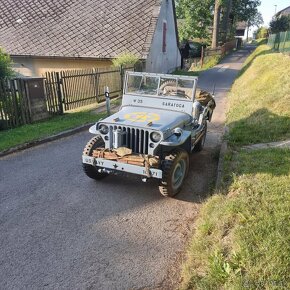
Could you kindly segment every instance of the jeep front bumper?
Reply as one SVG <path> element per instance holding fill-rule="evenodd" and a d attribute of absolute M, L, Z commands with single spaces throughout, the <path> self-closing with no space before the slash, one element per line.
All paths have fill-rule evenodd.
<path fill-rule="evenodd" d="M 158 179 L 162 179 L 162 170 L 154 168 L 150 168 L 148 169 L 145 167 L 129 164 L 124 163 L 116 161 L 109 160 L 101 158 L 96 158 L 84 155 L 82 157 L 82 162 L 90 165 L 95 166 L 101 169 L 107 169 L 110 171 L 118 171 L 131 173 L 136 174 L 147 177 L 157 178 Z"/>

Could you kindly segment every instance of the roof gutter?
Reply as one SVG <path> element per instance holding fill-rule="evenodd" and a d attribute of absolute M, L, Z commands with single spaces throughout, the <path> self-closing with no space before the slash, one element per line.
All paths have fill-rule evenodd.
<path fill-rule="evenodd" d="M 33 55 L 15 55 L 11 54 L 10 57 L 17 58 L 25 58 L 42 59 L 60 59 L 77 60 L 94 60 L 105 61 L 115 59 L 113 58 L 106 58 L 88 57 L 83 57 L 63 56 L 51 56 Z"/>
<path fill-rule="evenodd" d="M 104 61 L 111 61 L 116 58 L 113 57 L 111 57 L 105 58 L 106 57 L 101 58 L 95 57 L 84 57 L 78 56 L 80 57 L 66 56 L 52 56 L 34 55 L 16 55 L 10 54 L 10 57 L 15 58 L 21 58 L 44 59 L 57 59 L 76 60 L 85 60 Z M 146 60 L 147 56 L 146 58 L 144 55 L 138 60 Z"/>

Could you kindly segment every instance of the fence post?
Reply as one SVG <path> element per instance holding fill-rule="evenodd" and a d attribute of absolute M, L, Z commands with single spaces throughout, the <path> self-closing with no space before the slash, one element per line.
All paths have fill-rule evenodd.
<path fill-rule="evenodd" d="M 201 57 L 200 61 L 201 65 L 201 69 L 203 67 L 204 57 L 204 46 L 202 46 L 201 49 Z"/>
<path fill-rule="evenodd" d="M 61 81 L 59 72 L 56 72 L 57 89 L 57 94 L 59 106 L 59 110 L 60 114 L 63 114 L 64 113 L 63 106 L 63 99 L 61 87 Z"/>
<path fill-rule="evenodd" d="M 279 32 L 275 35 L 274 50 L 279 51 L 280 37 L 280 33 Z"/>
<path fill-rule="evenodd" d="M 124 71 L 123 65 L 121 65 L 120 68 L 121 84 L 120 85 L 121 91 L 121 95 L 123 95 L 123 85 Z"/>
<path fill-rule="evenodd" d="M 10 82 L 11 88 L 11 95 L 13 108 L 12 115 L 11 117 L 13 118 L 12 121 L 14 126 L 17 126 L 21 124 L 21 121 L 18 119 L 22 117 L 21 116 L 19 110 L 19 95 L 17 94 L 16 83 L 16 79 L 14 79 Z"/>
<path fill-rule="evenodd" d="M 99 99 L 99 78 L 100 80 L 99 68 L 95 68 L 94 67 L 93 72 L 95 75 L 94 80 L 95 78 L 95 86 L 96 98 L 98 104 L 100 100 Z"/>
<path fill-rule="evenodd" d="M 21 112 L 23 124 L 27 124 L 31 122 L 31 110 L 29 106 L 28 94 L 26 88 L 25 83 L 23 79 L 16 79 L 16 83 L 17 85 L 20 103 L 21 108 Z"/>
<path fill-rule="evenodd" d="M 107 85 L 105 88 L 104 86 L 104 91 L 106 103 L 107 115 L 109 116 L 111 115 L 110 106 L 110 95 L 109 88 Z"/>
<path fill-rule="evenodd" d="M 284 32 L 284 38 L 283 45 L 281 51 L 282 52 L 286 51 L 285 50 L 285 45 L 287 37 L 287 32 L 288 31 Z"/>

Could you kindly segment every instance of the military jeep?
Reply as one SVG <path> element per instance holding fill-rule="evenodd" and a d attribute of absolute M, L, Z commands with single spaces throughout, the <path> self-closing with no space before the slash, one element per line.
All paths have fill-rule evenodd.
<path fill-rule="evenodd" d="M 98 180 L 105 178 L 109 174 L 119 172 L 139 174 L 144 182 L 149 178 L 159 179 L 159 191 L 164 196 L 174 196 L 180 191 L 189 169 L 189 154 L 194 151 L 202 151 L 205 142 L 207 129 L 207 122 L 211 120 L 215 105 L 214 96 L 204 91 L 197 91 L 197 77 L 133 72 L 127 72 L 125 76 L 122 104 L 118 112 L 98 122 L 88 130 L 95 135 L 87 144 L 84 149 L 82 158 L 83 170 L 88 177 Z"/>

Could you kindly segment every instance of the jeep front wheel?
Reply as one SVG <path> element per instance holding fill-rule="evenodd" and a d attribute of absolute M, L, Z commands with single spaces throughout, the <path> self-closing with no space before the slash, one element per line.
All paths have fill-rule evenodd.
<path fill-rule="evenodd" d="M 181 190 L 184 180 L 188 173 L 189 165 L 189 155 L 185 150 L 181 149 L 176 149 L 168 155 L 165 158 L 162 164 L 163 177 L 159 187 L 159 190 L 162 195 L 168 197 L 173 197 Z"/>
<path fill-rule="evenodd" d="M 92 156 L 93 152 L 96 148 L 104 148 L 105 146 L 104 142 L 101 137 L 102 136 L 95 136 L 97 137 L 93 137 L 87 144 L 84 149 L 83 154 L 84 155 L 88 156 Z M 82 163 L 83 169 L 86 175 L 91 178 L 97 180 L 101 179 L 107 176 L 109 174 L 105 173 L 100 173 L 98 170 L 100 169 L 96 166 L 95 166 L 83 163 L 83 165 Z"/>

